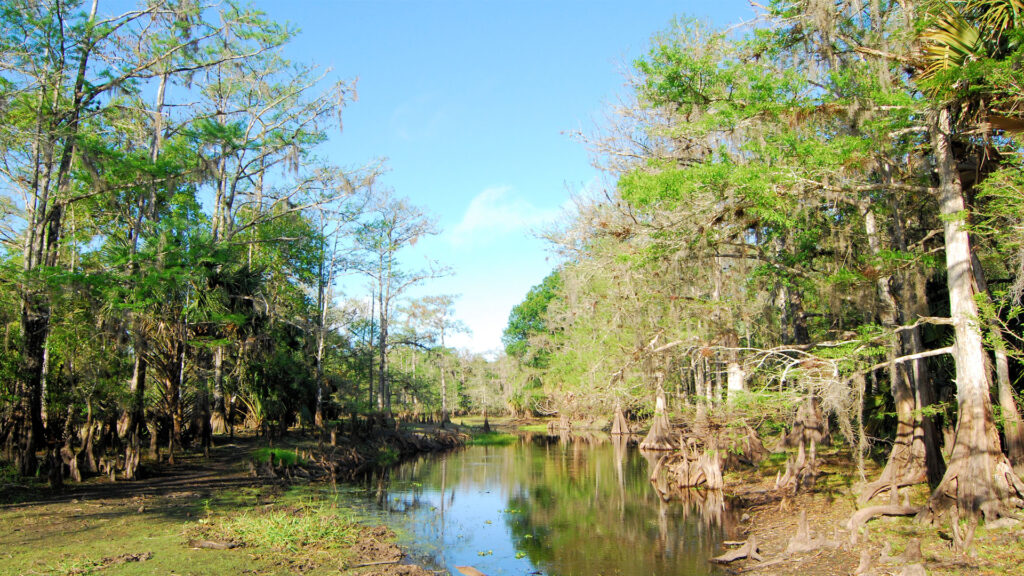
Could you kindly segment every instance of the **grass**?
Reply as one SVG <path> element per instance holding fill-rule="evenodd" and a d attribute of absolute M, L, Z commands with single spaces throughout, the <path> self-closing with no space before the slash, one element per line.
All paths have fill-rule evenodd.
<path fill-rule="evenodd" d="M 497 432 L 491 432 L 474 435 L 468 443 L 469 445 L 480 446 L 507 446 L 516 443 L 520 437 L 515 435 Z"/>
<path fill-rule="evenodd" d="M 518 427 L 518 430 L 526 432 L 541 433 L 545 433 L 549 430 L 546 424 L 530 424 L 528 425 L 523 425 Z"/>
<path fill-rule="evenodd" d="M 263 464 L 273 457 L 274 463 L 282 463 L 287 466 L 303 465 L 303 461 L 295 452 L 279 448 L 260 447 L 253 451 L 252 458 L 256 464 Z"/>
<path fill-rule="evenodd" d="M 264 548 L 276 551 L 297 552 L 304 549 L 335 550 L 351 546 L 358 535 L 359 525 L 352 513 L 327 504 L 319 503 L 309 503 L 301 506 L 277 506 L 266 509 L 250 509 L 238 514 L 223 515 L 211 514 L 199 521 L 199 532 L 208 538 L 245 543 L 246 547 Z"/>
<path fill-rule="evenodd" d="M 104 576 L 169 573 L 202 575 L 239 574 L 253 567 L 253 561 L 247 556 L 228 550 L 193 550 L 185 545 L 182 529 L 195 522 L 199 506 L 179 499 L 148 499 L 121 502 L 88 500 L 38 504 L 0 510 L 0 575 L 49 574 L 67 576 L 100 573 Z M 124 555 L 152 553 L 150 560 L 115 564 L 116 559 Z"/>

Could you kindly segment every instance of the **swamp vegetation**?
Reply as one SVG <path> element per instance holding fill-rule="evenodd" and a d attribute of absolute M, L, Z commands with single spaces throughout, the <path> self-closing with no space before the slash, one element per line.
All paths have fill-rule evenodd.
<path fill-rule="evenodd" d="M 214 509 L 186 540 L 277 551 L 316 547 L 294 565 L 274 555 L 268 570 L 338 570 L 337 551 L 358 547 L 360 529 L 321 503 L 268 502 L 260 485 L 350 481 L 419 453 L 447 450 L 468 442 L 454 422 L 481 413 L 474 449 L 518 454 L 522 439 L 490 428 L 491 418 L 547 418 L 527 431 L 575 451 L 580 429 L 605 428 L 615 444 L 638 444 L 648 463 L 642 501 L 665 510 L 699 500 L 710 519 L 730 503 L 746 510 L 741 542 L 709 560 L 730 570 L 819 573 L 1010 571 L 1019 566 L 1020 515 L 1024 502 L 1024 419 L 1021 415 L 1024 175 L 1019 136 L 1024 132 L 1024 3 L 1020 0 L 772 0 L 754 21 L 726 30 L 683 18 L 668 25 L 629 72 L 630 94 L 595 131 L 575 134 L 606 175 L 606 190 L 576 196 L 574 212 L 545 233 L 561 263 L 512 310 L 500 358 L 474 356 L 448 348 L 444 339 L 462 328 L 454 318 L 454 296 L 409 298 L 411 289 L 449 271 L 438 265 L 406 266 L 402 251 L 438 229 L 426 213 L 381 184 L 382 163 L 340 168 L 316 156 L 356 93 L 354 83 L 280 56 L 295 31 L 242 4 L 152 0 L 117 15 L 101 11 L 99 1 L 9 1 L 0 8 L 0 241 L 0 471 L 9 536 L 43 519 L 53 525 L 41 547 L 85 538 L 111 553 L 86 565 L 17 564 L 13 572 L 130 571 L 137 550 L 115 552 L 105 528 L 80 519 L 68 499 L 83 490 L 157 490 L 172 519 L 198 518 L 198 491 L 158 479 L 206 482 L 188 470 L 235 460 L 206 487 L 210 502 L 238 497 L 263 510 L 250 531 L 245 514 L 220 518 Z M 601 481 L 592 518 L 569 513 L 553 522 L 594 522 L 587 536 L 601 538 L 600 525 L 630 522 L 613 514 L 614 484 Z M 509 507 L 537 518 L 564 512 L 543 506 L 544 493 L 524 493 Z M 556 566 L 568 545 L 523 541 L 518 549 Z M 359 274 L 369 285 L 369 298 L 340 294 L 338 278 Z M 517 463 L 509 474 L 546 474 L 562 461 Z M 119 496 L 113 513 L 130 536 L 129 508 L 148 506 Z M 308 531 L 269 541 L 296 517 Z M 169 571 L 191 562 L 178 551 L 160 560 Z M 178 490 L 192 495 L 184 508 L 171 503 Z M 644 559 L 644 570 L 668 570 Z"/>

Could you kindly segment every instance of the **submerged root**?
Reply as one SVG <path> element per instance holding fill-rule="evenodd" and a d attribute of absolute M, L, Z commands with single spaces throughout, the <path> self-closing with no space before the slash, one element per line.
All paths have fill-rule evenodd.
<path fill-rule="evenodd" d="M 724 486 L 724 481 L 722 473 L 722 459 L 718 450 L 711 446 L 698 456 L 695 444 L 691 442 L 690 447 L 684 442 L 680 442 L 681 446 L 680 450 L 672 454 L 665 455 L 659 460 L 652 473 L 651 482 L 658 482 L 663 471 L 666 477 L 665 488 L 689 489 L 701 486 L 713 490 L 721 490 Z"/>

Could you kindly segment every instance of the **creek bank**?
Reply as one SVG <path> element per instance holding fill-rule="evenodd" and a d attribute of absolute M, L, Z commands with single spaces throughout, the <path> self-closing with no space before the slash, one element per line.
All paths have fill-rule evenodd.
<path fill-rule="evenodd" d="M 713 437 L 681 422 L 672 422 L 672 432 L 666 436 L 687 449 L 647 452 L 650 472 L 657 472 L 652 487 L 661 497 L 684 506 L 701 505 L 701 515 L 716 520 L 724 515 L 704 508 L 717 505 L 739 520 L 735 537 L 714 553 L 727 562 L 715 565 L 721 572 L 803 576 L 911 574 L 947 575 L 974 574 L 997 576 L 1019 574 L 1024 561 L 1024 520 L 1008 518 L 974 527 L 961 518 L 954 529 L 946 517 L 937 527 L 916 521 L 913 516 L 891 515 L 893 511 L 916 510 L 927 503 L 931 491 L 926 483 L 899 489 L 895 502 L 886 496 L 860 506 L 858 499 L 868 480 L 880 476 L 880 464 L 867 460 L 863 479 L 857 472 L 857 460 L 847 447 L 835 443 L 825 434 L 795 443 L 795 451 L 779 438 L 765 438 L 764 445 L 773 447 L 771 456 L 748 434 L 738 434 L 736 443 L 720 437 L 718 444 L 722 459 L 722 490 L 710 490 L 700 477 L 699 488 L 683 489 L 680 475 L 668 476 L 666 471 L 686 459 L 692 468 L 709 446 L 694 449 L 693 438 Z M 851 531 L 851 521 L 859 510 L 871 507 L 888 510 L 883 515 L 858 516 Z M 559 432 L 580 427 L 556 419 L 548 422 Z M 752 453 L 764 459 L 757 465 L 746 457 Z M 627 436 L 629 443 L 637 445 L 644 436 Z M 797 480 L 786 482 L 787 471 Z"/>
<path fill-rule="evenodd" d="M 417 454 L 448 449 L 465 443 L 464 434 L 451 430 L 414 427 L 357 439 L 354 435 L 336 439 L 337 446 L 295 432 L 273 439 L 239 435 L 234 438 L 218 437 L 208 456 L 197 453 L 178 454 L 176 464 L 147 461 L 141 479 L 111 481 L 108 476 L 94 476 L 54 492 L 37 480 L 20 486 L 3 486 L 0 510 L 0 528 L 0 574 L 55 574 L 67 576 L 89 574 L 188 573 L 198 575 L 255 573 L 268 574 L 339 574 L 395 576 L 427 576 L 432 572 L 409 563 L 406 554 L 396 543 L 395 534 L 385 527 L 360 525 L 358 518 L 349 540 L 335 548 L 323 549 L 312 543 L 281 547 L 250 542 L 238 535 L 210 531 L 210 526 L 229 518 L 251 517 L 257 527 L 273 514 L 294 510 L 294 498 L 310 499 L 299 485 L 316 480 L 345 479 L 371 467 L 393 464 L 384 458 L 402 459 Z M 272 442 L 274 453 L 286 452 L 299 459 L 268 458 L 257 467 L 253 455 L 260 450 L 267 450 Z M 326 475 L 314 462 L 333 457 L 335 477 Z M 260 475 L 260 469 L 273 471 L 273 477 Z"/>
<path fill-rule="evenodd" d="M 368 423 L 333 428 L 321 438 L 293 437 L 277 442 L 277 446 L 266 459 L 254 457 L 249 460 L 249 476 L 286 482 L 321 481 L 333 482 L 354 480 L 375 469 L 392 466 L 402 461 L 428 454 L 452 450 L 466 445 L 471 437 L 455 425 L 444 426 L 409 424 L 400 427 L 382 424 L 380 420 L 369 419 Z"/>
<path fill-rule="evenodd" d="M 1024 523 L 1011 519 L 987 526 L 977 526 L 970 550 L 958 549 L 955 535 L 948 525 L 936 527 L 918 522 L 911 516 L 877 516 L 851 533 L 848 522 L 859 509 L 857 500 L 861 484 L 849 450 L 829 446 L 819 451 L 814 485 L 796 491 L 775 489 L 778 475 L 786 466 L 776 458 L 767 460 L 757 467 L 744 467 L 727 471 L 724 476 L 726 501 L 740 518 L 738 537 L 720 550 L 720 555 L 726 555 L 753 540 L 762 560 L 744 557 L 718 567 L 730 574 L 750 573 L 789 576 L 874 575 L 927 574 L 933 576 L 951 576 L 965 574 L 1004 576 L 1018 573 L 1024 561 Z M 912 509 L 923 505 L 930 495 L 929 486 L 922 484 L 901 490 L 899 507 L 908 504 Z M 869 478 L 879 473 L 875 465 L 866 472 Z M 889 503 L 875 500 L 869 506 Z"/>

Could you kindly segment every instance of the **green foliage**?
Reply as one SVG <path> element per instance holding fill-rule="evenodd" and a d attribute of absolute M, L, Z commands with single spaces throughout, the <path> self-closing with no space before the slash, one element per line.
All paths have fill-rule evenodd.
<path fill-rule="evenodd" d="M 536 367 L 541 367 L 545 362 L 543 354 L 536 351 L 530 355 L 531 347 L 529 341 L 530 336 L 546 333 L 547 327 L 545 315 L 552 300 L 556 298 L 561 282 L 558 270 L 550 274 L 538 285 L 531 288 L 523 302 L 513 307 L 509 319 L 508 324 L 503 333 L 502 340 L 505 346 L 506 353 Z"/>
<path fill-rule="evenodd" d="M 400 459 L 400 453 L 396 448 L 389 446 L 381 446 L 378 450 L 374 460 L 378 466 L 387 467 L 397 464 Z"/>

